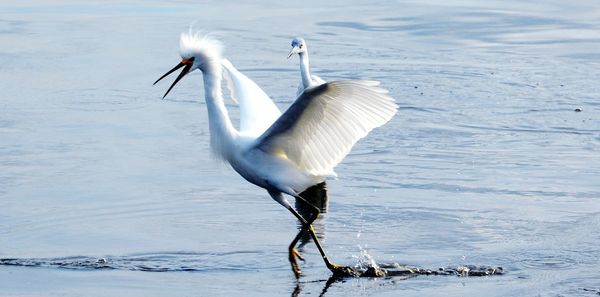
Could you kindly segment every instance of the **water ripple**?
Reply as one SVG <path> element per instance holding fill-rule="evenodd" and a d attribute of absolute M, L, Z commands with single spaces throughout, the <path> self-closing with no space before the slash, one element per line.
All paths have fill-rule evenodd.
<path fill-rule="evenodd" d="M 58 268 L 80 270 L 108 269 L 138 271 L 161 272 L 202 271 L 228 271 L 251 270 L 255 269 L 254 265 L 249 265 L 247 261 L 240 261 L 243 259 L 249 259 L 264 258 L 264 252 L 260 251 L 233 251 L 235 252 L 212 253 L 174 252 L 139 254 L 124 256 L 111 256 L 101 257 L 79 256 L 52 258 L 0 258 L 0 265 L 12 266 Z"/>
<path fill-rule="evenodd" d="M 545 133 L 573 134 L 578 135 L 593 135 L 596 133 L 600 132 L 600 130 L 593 129 L 585 130 L 561 127 L 552 129 L 529 129 L 510 127 L 495 127 L 487 126 L 473 125 L 459 124 L 458 127 L 468 128 L 478 130 L 502 131 L 515 132 Z"/>
<path fill-rule="evenodd" d="M 440 18 L 435 12 L 417 17 L 404 17 L 382 18 L 368 22 L 354 21 L 325 21 L 317 22 L 317 26 L 346 28 L 361 31 L 376 32 L 406 32 L 415 36 L 453 36 L 455 40 L 468 42 L 477 41 L 483 44 L 501 44 L 510 45 L 567 43 L 598 42 L 599 38 L 593 25 L 551 17 L 542 16 L 513 11 L 468 10 L 446 12 L 444 18 Z"/>
<path fill-rule="evenodd" d="M 139 109 L 145 106 L 140 103 L 140 94 L 137 94 L 128 90 L 120 89 L 102 90 L 93 88 L 84 89 L 63 91 L 57 91 L 51 94 L 57 98 L 53 102 L 60 107 L 78 111 L 114 111 Z"/>
<path fill-rule="evenodd" d="M 562 270 L 571 268 L 577 264 L 577 260 L 564 255 L 559 256 L 557 255 L 547 255 L 540 253 L 539 254 L 535 254 L 520 261 L 524 267 L 536 269 L 555 270 Z"/>
<path fill-rule="evenodd" d="M 154 272 L 196 272 L 219 271 L 251 271 L 256 269 L 242 264 L 228 265 L 219 262 L 225 258 L 229 261 L 244 258 L 259 257 L 265 253 L 257 251 L 234 251 L 236 252 L 212 253 L 193 253 L 183 252 L 148 254 L 142 254 L 126 256 L 91 257 L 85 256 L 79 256 L 55 258 L 0 258 L 0 265 L 27 267 L 33 267 L 56 268 L 76 270 L 120 270 Z M 377 263 L 369 256 L 367 263 L 363 256 L 357 258 L 357 263 L 354 267 L 355 274 L 351 274 L 347 276 L 364 277 L 434 275 L 446 276 L 450 275 L 463 276 L 481 276 L 500 275 L 504 274 L 503 268 L 477 265 L 463 265 L 434 269 L 411 267 L 396 263 Z"/>

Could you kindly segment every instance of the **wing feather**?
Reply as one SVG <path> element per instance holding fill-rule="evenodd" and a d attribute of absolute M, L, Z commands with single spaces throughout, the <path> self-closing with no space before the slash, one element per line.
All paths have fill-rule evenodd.
<path fill-rule="evenodd" d="M 240 124 L 239 128 L 240 132 L 252 135 L 259 136 L 269 128 L 277 119 L 282 114 L 270 98 L 259 86 L 246 76 L 240 72 L 226 59 L 222 59 L 221 63 L 224 68 L 223 77 L 225 79 L 233 101 L 240 104 Z"/>
<path fill-rule="evenodd" d="M 360 139 L 366 136 L 371 130 L 384 124 L 390 120 L 397 111 L 397 106 L 386 90 L 379 87 L 379 82 L 373 81 L 334 81 L 305 90 L 297 100 L 277 120 L 265 133 L 258 138 L 255 147 L 269 153 L 282 153 L 299 168 L 313 175 L 335 175 L 333 168 L 348 154 L 355 143 Z"/>

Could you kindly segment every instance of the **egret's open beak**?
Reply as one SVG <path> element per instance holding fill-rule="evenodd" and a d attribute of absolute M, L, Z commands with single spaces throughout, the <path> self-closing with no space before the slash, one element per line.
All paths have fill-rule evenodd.
<path fill-rule="evenodd" d="M 164 95 L 163 100 L 166 96 L 177 83 L 182 78 L 187 74 L 188 74 L 194 62 L 194 57 L 192 57 L 188 59 L 183 59 L 180 63 L 166 73 L 154 82 L 153 86 L 154 85 L 164 78 L 178 69 L 182 67 L 184 67 L 183 69 Z"/>
<path fill-rule="evenodd" d="M 298 46 L 293 46 L 292 50 L 289 53 L 287 57 L 288 60 L 293 54 L 297 54 L 299 51 L 300 50 Z"/>

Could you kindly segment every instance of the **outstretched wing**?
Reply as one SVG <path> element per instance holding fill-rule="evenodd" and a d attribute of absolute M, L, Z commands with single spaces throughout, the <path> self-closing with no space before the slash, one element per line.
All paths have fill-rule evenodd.
<path fill-rule="evenodd" d="M 234 101 L 240 105 L 240 125 L 239 130 L 243 133 L 259 136 L 271 126 L 279 117 L 281 113 L 277 107 L 270 98 L 256 83 L 240 72 L 226 59 L 222 59 L 221 63 L 224 68 L 223 76 L 227 82 L 227 86 Z"/>
<path fill-rule="evenodd" d="M 310 174 L 320 176 L 335 175 L 333 168 L 348 154 L 355 143 L 360 139 L 366 136 L 371 130 L 384 124 L 390 120 L 397 111 L 397 106 L 392 98 L 387 95 L 387 91 L 378 87 L 379 82 L 373 81 L 334 81 L 306 90 L 257 141 L 256 148 L 286 158 Z"/>

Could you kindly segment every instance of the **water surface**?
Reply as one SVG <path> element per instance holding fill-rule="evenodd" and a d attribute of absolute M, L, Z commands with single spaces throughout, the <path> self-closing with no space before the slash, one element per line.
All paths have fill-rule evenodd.
<path fill-rule="evenodd" d="M 0 295 L 9 296 L 310 296 L 462 296 L 593 296 L 599 293 L 600 163 L 600 7 L 595 1 L 488 1 L 368 2 L 290 3 L 268 2 L 256 4 L 185 1 L 131 1 L 127 2 L 61 1 L 52 3 L 34 0 L 5 3 L 0 7 L 0 82 L 0 257 L 42 261 L 44 267 L 0 266 Z M 379 261 L 434 268 L 467 264 L 503 266 L 505 275 L 479 278 L 422 276 L 412 278 L 354 279 L 327 283 L 329 275 L 311 242 L 304 246 L 303 278 L 298 283 L 289 269 L 286 249 L 297 228 L 292 216 L 269 198 L 266 192 L 246 183 L 225 165 L 211 159 L 208 149 L 208 126 L 199 72 L 184 79 L 166 100 L 159 100 L 169 84 L 150 85 L 178 61 L 178 34 L 191 24 L 214 33 L 226 44 L 226 57 L 267 91 L 282 109 L 290 105 L 299 79 L 296 59 L 285 60 L 292 37 L 302 35 L 309 44 L 313 71 L 327 80 L 360 78 L 380 80 L 401 107 L 392 122 L 363 139 L 337 168 L 339 179 L 330 180 L 330 210 L 316 225 L 333 260 L 353 266 L 367 254 Z M 51 265 L 71 261 L 110 261 L 114 269 L 92 269 Z M 227 103 L 236 118 L 235 105 Z"/>

